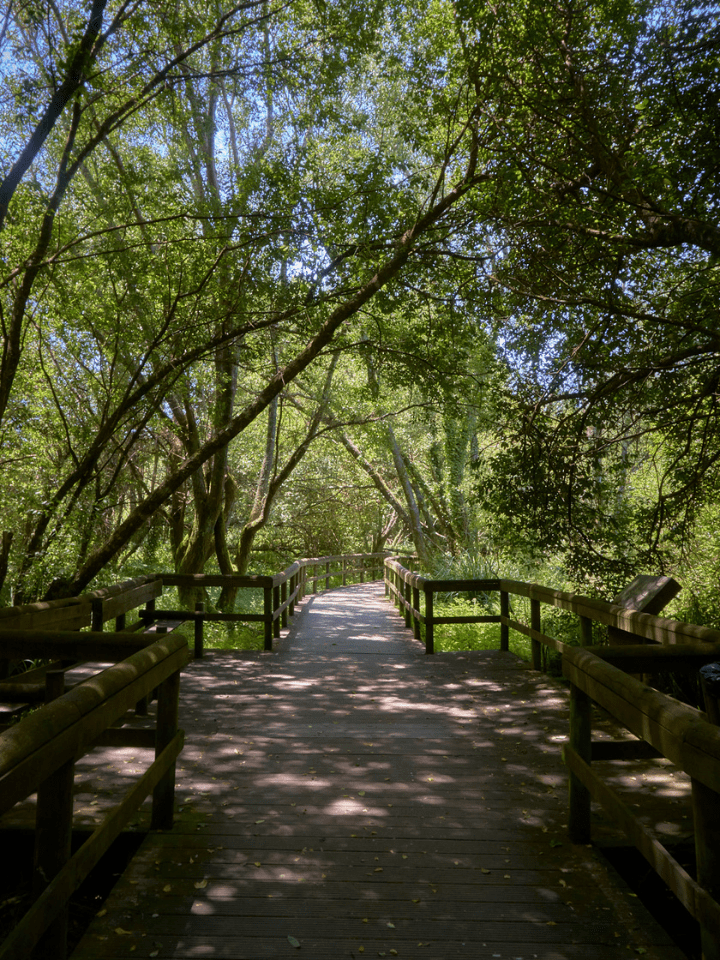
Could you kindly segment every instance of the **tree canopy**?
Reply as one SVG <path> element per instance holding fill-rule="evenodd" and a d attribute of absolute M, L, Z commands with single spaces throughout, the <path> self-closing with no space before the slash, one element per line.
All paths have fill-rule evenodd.
<path fill-rule="evenodd" d="M 540 2 L 294 0 L 212 4 L 199 10 L 148 1 L 32 2 L 7 6 L 0 31 L 4 90 L 0 103 L 0 322 L 0 441 L 2 449 L 3 570 L 8 601 L 74 593 L 117 572 L 171 566 L 180 571 L 244 570 L 296 554 L 412 546 L 428 565 L 439 555 L 552 556 L 573 576 L 607 590 L 647 564 L 667 570 L 681 562 L 712 516 L 720 478 L 717 224 L 720 111 L 720 23 L 715 5 L 655 0 Z"/>

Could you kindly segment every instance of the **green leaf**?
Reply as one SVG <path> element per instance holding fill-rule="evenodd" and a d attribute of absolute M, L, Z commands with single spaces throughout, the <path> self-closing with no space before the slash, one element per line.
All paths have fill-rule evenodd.
<path fill-rule="evenodd" d="M 291 946 L 296 947 L 294 948 L 300 949 L 301 945 L 299 941 L 294 937 L 290 935 L 288 935 L 287 939 Z"/>

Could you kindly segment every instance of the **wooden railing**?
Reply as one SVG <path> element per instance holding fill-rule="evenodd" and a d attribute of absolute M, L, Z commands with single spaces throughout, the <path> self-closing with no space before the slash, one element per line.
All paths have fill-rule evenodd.
<path fill-rule="evenodd" d="M 36 659 L 50 662 L 0 683 L 0 701 L 16 704 L 47 703 L 14 725 L 0 729 L 0 814 L 37 791 L 34 904 L 0 947 L 0 960 L 27 958 L 36 947 L 55 960 L 66 956 L 67 902 L 149 794 L 153 794 L 151 827 L 166 829 L 172 826 L 176 759 L 182 748 L 183 734 L 177 727 L 180 671 L 190 659 L 185 637 L 163 633 L 183 621 L 193 621 L 195 656 L 202 656 L 204 621 L 252 621 L 264 624 L 264 646 L 268 651 L 305 593 L 381 575 L 384 553 L 303 559 L 272 576 L 148 575 L 100 589 L 80 597 L 0 610 L 0 680 L 7 675 L 11 661 Z M 96 746 L 155 747 L 155 758 L 141 778 L 71 858 L 74 762 Z M 263 591 L 263 612 L 207 613 L 200 603 L 195 611 L 158 609 L 164 586 L 248 588 Z M 156 729 L 130 729 L 111 726 L 131 708 L 146 715 L 148 698 L 155 690 L 158 698 Z M 65 672 L 72 663 L 121 661 L 65 693 Z M 140 607 L 136 619 L 128 623 L 128 614 Z M 112 620 L 114 632 L 103 632 L 104 625 Z"/>
<path fill-rule="evenodd" d="M 273 639 L 279 638 L 281 629 L 288 627 L 288 617 L 293 616 L 296 604 L 310 592 L 315 593 L 323 583 L 326 590 L 334 586 L 344 586 L 352 582 L 364 582 L 367 576 L 382 580 L 382 566 L 386 553 L 329 556 L 297 560 L 282 572 L 272 575 L 237 576 L 233 575 L 185 575 L 169 573 L 158 574 L 163 586 L 192 587 L 223 587 L 263 591 L 263 614 L 254 612 L 212 613 L 205 611 L 203 605 L 198 603 L 195 611 L 160 609 L 154 608 L 148 616 L 158 620 L 178 618 L 193 621 L 195 625 L 195 657 L 202 657 L 204 642 L 203 622 L 258 622 L 263 624 L 265 651 L 272 650 Z"/>
<path fill-rule="evenodd" d="M 0 734 L 0 814 L 37 791 L 34 889 L 37 899 L 0 947 L 0 960 L 19 960 L 28 956 L 40 941 L 43 954 L 60 959 L 66 955 L 66 903 L 149 794 L 153 794 L 152 827 L 166 829 L 172 827 L 176 760 L 183 746 L 183 733 L 177 726 L 180 671 L 189 660 L 185 638 L 170 635 L 159 638 L 123 634 L 51 632 L 29 638 L 28 631 L 7 630 L 0 633 L 0 656 L 10 659 L 29 654 L 59 659 L 122 660 L 64 693 L 64 671 L 49 671 L 48 687 L 54 699 Z M 154 747 L 155 757 L 147 770 L 72 857 L 69 852 L 72 828 L 74 766 L 77 759 L 97 746 Z M 156 690 L 158 698 L 156 729 L 131 730 L 112 726 L 132 707 Z"/>
<path fill-rule="evenodd" d="M 434 625 L 445 623 L 496 622 L 500 624 L 499 649 L 508 650 L 510 629 L 530 638 L 532 667 L 542 669 L 542 647 L 561 653 L 564 677 L 570 682 L 570 733 L 564 757 L 569 771 L 569 836 L 574 843 L 590 842 L 590 800 L 601 803 L 700 925 L 704 960 L 720 960 L 720 732 L 720 727 L 708 721 L 708 715 L 717 715 L 716 705 L 708 703 L 708 714 L 681 703 L 643 683 L 628 673 L 653 674 L 666 669 L 695 672 L 703 665 L 720 659 L 720 631 L 625 609 L 616 604 L 512 580 L 433 580 L 411 572 L 396 557 L 385 561 L 386 590 L 419 640 L 424 624 L 426 653 L 434 653 Z M 591 760 L 631 760 L 666 757 L 691 778 L 693 803 L 697 876 L 694 880 L 592 768 Z M 498 592 L 501 612 L 499 616 L 435 617 L 432 597 L 437 593 L 461 593 L 467 591 Z M 577 616 L 579 645 L 570 645 L 542 631 L 542 604 L 565 610 Z M 597 703 L 638 739 L 592 741 L 592 703 Z M 619 646 L 592 645 L 594 623 L 637 637 L 638 643 Z M 511 617 L 510 597 L 522 597 L 530 602 L 530 624 Z M 424 593 L 424 613 L 420 605 L 420 591 Z"/>
<path fill-rule="evenodd" d="M 92 633 L 75 634 L 77 659 L 87 659 L 84 652 L 102 639 L 92 635 L 101 632 L 108 621 L 113 620 L 115 633 L 170 629 L 183 622 L 192 622 L 194 626 L 194 654 L 197 659 L 204 654 L 204 622 L 255 622 L 263 624 L 264 650 L 271 650 L 273 641 L 288 624 L 288 617 L 293 615 L 295 606 L 307 593 L 355 582 L 365 582 L 366 578 L 382 579 L 383 552 L 300 559 L 278 574 L 250 576 L 160 573 L 143 576 L 104 588 L 79 597 L 0 610 L 0 638 L 9 638 L 11 629 L 18 633 L 18 643 L 11 657 L 6 656 L 0 646 L 0 702 L 37 702 L 45 699 L 44 678 L 47 666 L 27 672 L 4 683 L 11 660 L 50 656 L 52 645 L 41 652 L 37 644 L 56 635 L 54 631 L 78 631 L 90 628 Z M 230 613 L 214 613 L 205 610 L 203 603 L 197 603 L 194 611 L 158 607 L 165 586 L 190 588 L 226 587 L 262 592 L 262 614 L 255 609 Z M 127 615 L 142 606 L 135 621 L 128 624 Z M 22 638 L 36 645 L 22 644 Z"/>
<path fill-rule="evenodd" d="M 599 801 L 693 917 L 700 923 L 703 960 L 716 960 L 720 955 L 720 728 L 709 722 L 704 713 L 661 693 L 629 675 L 618 666 L 649 673 L 672 665 L 674 669 L 696 670 L 703 664 L 720 658 L 720 643 L 662 647 L 658 646 L 566 648 L 563 652 L 563 674 L 570 682 L 570 738 L 563 755 L 569 770 L 569 838 L 575 843 L 588 843 L 591 839 L 590 800 Z M 691 778 L 697 879 L 693 879 L 665 847 L 644 826 L 625 803 L 592 768 L 592 760 L 633 759 L 646 756 L 665 757 Z M 639 739 L 592 741 L 592 701 L 602 707 Z"/>
<path fill-rule="evenodd" d="M 469 580 L 434 580 L 413 572 L 402 564 L 399 558 L 387 558 L 385 562 L 385 578 L 386 592 L 397 606 L 417 639 L 421 637 L 420 625 L 424 625 L 426 653 L 434 653 L 434 627 L 446 623 L 481 623 L 494 622 L 500 624 L 499 649 L 508 650 L 510 629 L 530 638 L 532 665 L 539 671 L 542 667 L 541 651 L 543 647 L 562 653 L 568 644 L 542 631 L 542 605 L 550 606 L 575 614 L 578 618 L 578 637 L 581 645 L 592 644 L 592 624 L 596 623 L 634 635 L 640 640 L 662 645 L 701 642 L 711 643 L 720 641 L 720 631 L 629 610 L 617 604 L 548 588 L 541 585 L 500 578 Z M 500 615 L 435 616 L 433 595 L 440 593 L 460 593 L 465 592 L 498 593 Z M 511 596 L 529 600 L 531 622 L 525 623 L 511 616 Z M 420 592 L 424 593 L 424 612 L 420 605 Z"/>
<path fill-rule="evenodd" d="M 484 623 L 491 622 L 502 623 L 502 616 L 485 614 L 454 616 L 439 616 L 434 613 L 434 595 L 438 593 L 473 592 L 497 592 L 500 588 L 500 581 L 496 579 L 456 580 L 433 580 L 411 571 L 402 565 L 401 558 L 387 558 L 384 563 L 386 592 L 405 618 L 406 627 L 413 630 L 414 639 L 421 640 L 421 624 L 425 629 L 425 646 L 427 654 L 435 654 L 434 636 L 435 626 L 439 624 L 456 623 Z M 500 637 L 500 649 L 508 650 L 507 626 L 503 625 Z M 420 591 L 424 594 L 424 613 L 420 608 Z M 402 558 L 407 562 L 411 562 L 411 558 Z"/>

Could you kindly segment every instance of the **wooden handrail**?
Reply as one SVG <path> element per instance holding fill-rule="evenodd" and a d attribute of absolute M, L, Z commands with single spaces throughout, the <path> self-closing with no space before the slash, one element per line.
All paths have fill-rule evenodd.
<path fill-rule="evenodd" d="M 425 626 L 425 641 L 426 653 L 433 654 L 435 649 L 434 642 L 434 629 L 437 624 L 460 623 L 504 623 L 502 615 L 489 615 L 485 614 L 454 616 L 437 616 L 434 611 L 433 594 L 438 593 L 476 591 L 496 592 L 501 588 L 499 578 L 453 579 L 435 580 L 409 570 L 396 558 L 387 558 L 385 562 L 385 579 L 386 591 L 405 618 L 406 625 L 412 629 L 416 639 L 421 640 L 421 625 Z M 421 612 L 419 602 L 420 590 L 425 594 L 425 612 Z M 501 633 L 501 649 L 506 650 L 507 646 Z"/>
<path fill-rule="evenodd" d="M 568 830 L 572 842 L 587 843 L 591 840 L 590 804 L 592 799 L 598 800 L 622 827 L 630 839 L 700 925 L 704 958 L 720 956 L 720 864 L 717 857 L 720 835 L 717 813 L 720 808 L 720 727 L 708 722 L 701 712 L 651 688 L 599 656 L 597 648 L 567 648 L 563 652 L 563 674 L 571 684 L 570 735 L 563 757 L 569 770 L 569 805 Z M 647 744 L 658 754 L 667 758 L 691 778 L 697 879 L 691 878 L 667 849 L 651 835 L 630 809 L 595 771 L 592 766 L 595 745 L 592 740 L 592 702 L 599 704 L 639 739 L 641 747 Z M 709 652 L 694 644 L 690 652 L 676 647 L 655 649 L 650 659 L 668 664 L 676 660 L 705 661 Z M 631 656 L 618 658 L 632 664 L 639 651 L 635 650 Z M 641 749 L 628 752 L 628 757 L 645 755 Z M 599 741 L 597 745 L 607 747 L 607 741 Z M 605 750 L 607 758 L 616 758 Z"/>
<path fill-rule="evenodd" d="M 88 748 L 97 737 L 141 698 L 148 694 L 168 676 L 186 664 L 188 659 L 186 639 L 170 634 L 131 654 L 128 658 L 79 684 L 53 702 L 41 708 L 0 734 L 0 814 L 32 792 L 40 782 L 67 760 Z"/>
<path fill-rule="evenodd" d="M 36 854 L 39 864 L 57 864 L 45 877 L 36 902 L 0 946 L 0 960 L 17 960 L 28 957 L 47 929 L 53 943 L 42 942 L 55 957 L 66 956 L 65 926 L 61 921 L 67 902 L 149 794 L 153 793 L 152 826 L 166 829 L 172 826 L 176 759 L 183 746 L 183 733 L 177 727 L 180 672 L 190 658 L 184 638 L 170 634 L 78 685 L 0 734 L 0 813 L 37 790 L 38 796 L 38 817 L 44 816 L 44 829 L 37 834 Z M 138 701 L 158 688 L 158 714 L 155 738 L 155 758 L 146 772 L 74 855 L 69 858 L 69 839 L 72 823 L 73 772 L 75 760 L 103 740 L 105 731 Z M 114 729 L 112 739 L 118 747 L 125 745 L 124 730 Z M 132 730 L 126 743 L 136 739 Z"/>
<path fill-rule="evenodd" d="M 206 621 L 262 622 L 264 626 L 264 650 L 271 651 L 273 639 L 279 637 L 281 628 L 287 626 L 289 617 L 294 615 L 295 605 L 306 595 L 309 585 L 316 593 L 318 582 L 325 580 L 325 588 L 329 589 L 331 579 L 338 578 L 347 581 L 348 561 L 355 563 L 352 569 L 359 572 L 361 583 L 368 568 L 381 571 L 385 553 L 339 555 L 298 559 L 284 570 L 272 575 L 179 574 L 162 572 L 156 575 L 164 586 L 199 587 L 231 587 L 241 589 L 261 589 L 263 593 L 263 613 L 210 614 L 203 611 L 191 612 L 155 609 L 147 615 L 147 619 L 172 618 L 184 618 L 195 622 L 195 656 L 202 656 L 203 648 L 202 624 Z M 337 563 L 343 564 L 343 570 L 334 571 L 330 568 Z M 325 573 L 318 575 L 315 567 L 325 565 Z"/>
<path fill-rule="evenodd" d="M 566 644 L 544 633 L 541 628 L 540 605 L 544 604 L 574 613 L 580 618 L 580 630 L 583 646 L 589 642 L 591 635 L 589 625 L 593 622 L 631 634 L 655 644 L 669 645 L 694 643 L 707 644 L 720 644 L 720 631 L 644 613 L 629 610 L 617 604 L 545 587 L 537 584 L 500 578 L 494 579 L 434 580 L 410 571 L 395 558 L 385 560 L 386 590 L 406 617 L 408 625 L 424 623 L 426 634 L 426 651 L 431 654 L 434 650 L 433 625 L 445 622 L 499 622 L 501 626 L 501 649 L 507 649 L 507 630 L 513 629 L 531 638 L 533 665 L 539 665 L 541 645 L 562 652 Z M 428 602 L 432 611 L 432 594 L 437 593 L 471 591 L 500 592 L 500 617 L 482 617 L 446 618 L 428 615 Z M 523 624 L 509 616 L 509 596 L 518 596 L 531 600 L 531 625 Z M 418 604 L 413 604 L 400 588 L 400 583 L 410 590 L 424 591 L 426 600 L 426 612 L 422 615 Z"/>
<path fill-rule="evenodd" d="M 624 829 L 628 836 L 700 924 L 704 959 L 720 957 L 720 864 L 717 854 L 720 843 L 720 730 L 701 711 L 678 702 L 629 675 L 626 671 L 651 672 L 665 668 L 695 669 L 720 658 L 720 631 L 627 610 L 619 605 L 516 580 L 433 580 L 408 570 L 396 557 L 385 561 L 386 590 L 420 639 L 419 624 L 425 624 L 426 653 L 433 653 L 433 626 L 440 622 L 496 620 L 501 623 L 500 649 L 507 649 L 510 628 L 531 638 L 533 668 L 541 667 L 540 649 L 543 645 L 562 654 L 563 674 L 570 682 L 570 736 L 564 754 L 569 773 L 569 833 L 573 842 L 590 842 L 590 799 L 599 800 Z M 592 768 L 592 759 L 632 759 L 665 756 L 688 775 L 692 782 L 697 868 L 697 881 L 692 878 Z M 465 590 L 499 591 L 501 614 L 494 618 L 443 618 L 434 616 L 433 593 Z M 581 647 L 569 645 L 542 632 L 541 604 L 569 611 L 579 617 Z M 640 739 L 633 741 L 592 741 L 591 702 L 599 704 Z M 593 622 L 625 631 L 651 643 L 607 647 L 591 646 Z M 523 597 L 530 601 L 530 625 L 510 617 L 510 596 Z M 425 613 L 420 612 L 419 591 L 425 592 Z"/>

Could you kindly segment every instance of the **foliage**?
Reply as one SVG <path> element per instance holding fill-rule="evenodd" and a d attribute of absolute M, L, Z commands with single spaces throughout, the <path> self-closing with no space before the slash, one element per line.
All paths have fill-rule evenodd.
<path fill-rule="evenodd" d="M 611 594 L 640 568 L 668 569 L 692 540 L 697 512 L 717 491 L 718 438 L 717 187 L 720 22 L 713 5 L 624 2 L 600 4 L 493 6 L 463 4 L 470 64 L 492 93 L 487 104 L 499 131 L 495 161 L 504 169 L 493 220 L 501 240 L 488 277 L 487 307 L 510 376 L 492 462 L 478 482 L 484 509 L 501 520 L 495 535 L 529 541 L 536 553 L 560 552 L 572 576 Z"/>
<path fill-rule="evenodd" d="M 720 111 L 720 20 L 715 5 L 681 0 L 609 0 L 562 3 L 423 0 L 408 7 L 393 0 L 271 3 L 251 0 L 223 9 L 95 0 L 89 7 L 72 1 L 60 7 L 42 2 L 10 7 L 0 41 L 5 86 L 0 102 L 0 439 L 3 471 L 0 493 L 9 602 L 66 594 L 125 575 L 164 567 L 187 571 L 276 569 L 297 555 L 412 547 L 429 569 L 492 571 L 523 565 L 595 595 L 612 596 L 639 571 L 673 572 L 687 580 L 684 614 L 717 623 L 717 563 L 714 534 L 720 475 L 717 224 Z"/>

